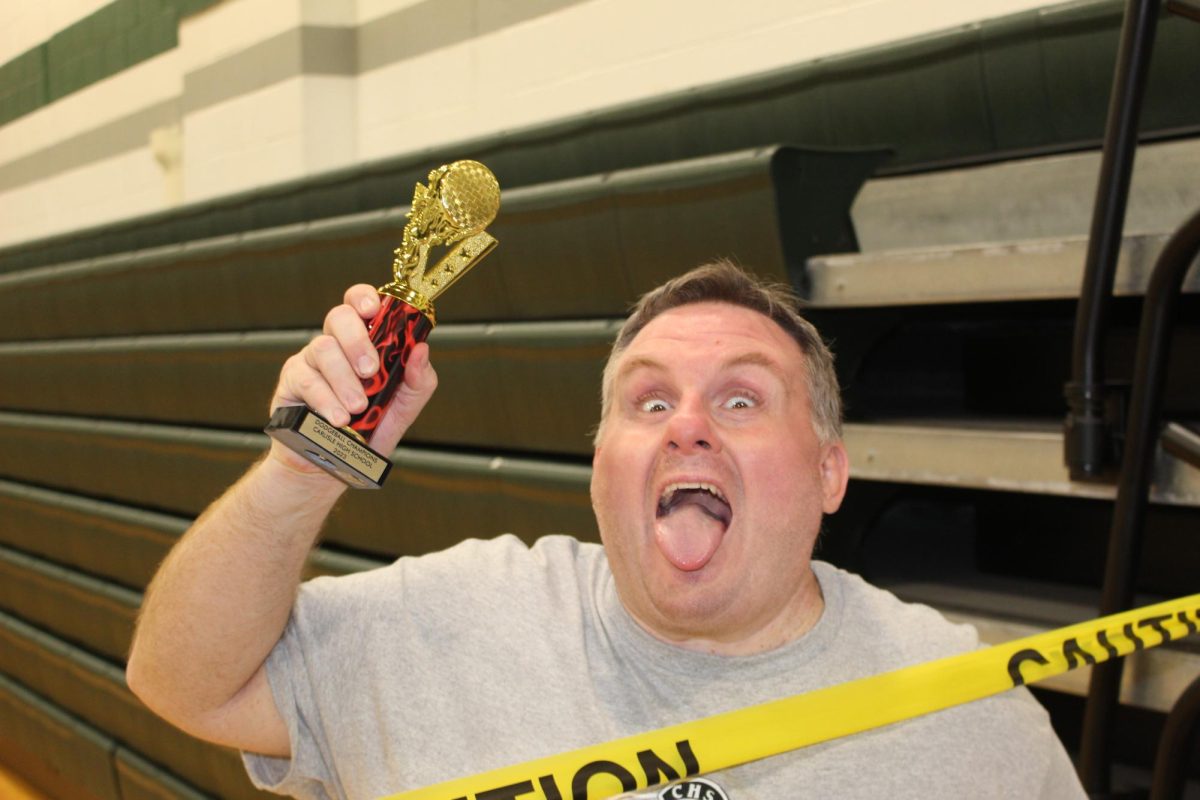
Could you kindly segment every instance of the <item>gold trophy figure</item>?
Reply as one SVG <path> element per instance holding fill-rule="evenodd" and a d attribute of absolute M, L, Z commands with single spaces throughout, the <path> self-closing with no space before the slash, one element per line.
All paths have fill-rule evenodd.
<path fill-rule="evenodd" d="M 348 426 L 338 429 L 305 405 L 277 408 L 264 431 L 355 488 L 380 488 L 391 466 L 390 459 L 365 445 L 403 378 L 412 347 L 426 339 L 437 321 L 432 301 L 495 248 L 498 241 L 484 230 L 499 211 L 500 196 L 499 183 L 487 167 L 475 161 L 461 160 L 429 172 L 427 187 L 417 182 L 400 245 L 395 252 L 392 281 L 378 289 L 383 303 L 368 327 L 381 364 L 377 374 L 363 382 L 368 401 L 367 409 L 353 416 Z M 452 249 L 431 267 L 428 263 L 430 250 L 443 245 Z"/>

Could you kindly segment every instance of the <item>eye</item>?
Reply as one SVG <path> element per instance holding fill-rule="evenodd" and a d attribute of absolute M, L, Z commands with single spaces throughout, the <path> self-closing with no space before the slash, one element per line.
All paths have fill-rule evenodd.
<path fill-rule="evenodd" d="M 729 410 L 743 410 L 752 408 L 757 406 L 758 402 L 757 398 L 750 394 L 745 392 L 732 395 L 725 400 L 722 407 Z"/>
<path fill-rule="evenodd" d="M 657 389 L 652 389 L 637 395 L 634 400 L 634 406 L 639 413 L 657 414 L 670 410 L 671 404 L 669 400 Z"/>
<path fill-rule="evenodd" d="M 641 411 L 648 413 L 660 413 L 669 410 L 669 404 L 663 399 L 655 397 L 651 397 L 639 400 L 639 407 Z"/>

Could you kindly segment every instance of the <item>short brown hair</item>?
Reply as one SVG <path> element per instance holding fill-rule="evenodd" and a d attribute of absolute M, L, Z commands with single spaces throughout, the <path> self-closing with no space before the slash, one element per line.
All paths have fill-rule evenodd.
<path fill-rule="evenodd" d="M 808 391 L 814 431 L 822 443 L 837 441 L 842 437 L 842 402 L 832 353 L 814 326 L 800 315 L 798 309 L 800 301 L 791 287 L 753 275 L 725 258 L 698 267 L 643 295 L 618 333 L 605 367 L 603 376 L 601 421 L 595 434 L 598 441 L 610 406 L 616 360 L 644 327 L 658 315 L 677 307 L 702 302 L 720 302 L 743 307 L 759 312 L 773 321 L 796 341 L 806 358 L 805 380 Z"/>

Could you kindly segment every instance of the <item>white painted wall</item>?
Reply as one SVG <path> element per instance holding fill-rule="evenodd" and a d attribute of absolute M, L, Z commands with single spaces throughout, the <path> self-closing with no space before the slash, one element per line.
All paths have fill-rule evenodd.
<path fill-rule="evenodd" d="M 45 177 L 0 193 L 0 244 L 18 242 L 160 210 L 181 201 L 180 192 L 171 192 L 171 177 L 157 161 L 151 146 L 152 131 L 147 130 L 143 147 L 62 172 L 50 166 Z M 57 102 L 0 127 L 0 165 L 35 157 L 83 132 L 94 130 L 156 104 L 178 100 L 182 87 L 177 51 L 168 51 L 114 76 L 91 85 Z"/>
<path fill-rule="evenodd" d="M 758 0 L 734 4 L 710 0 L 594 0 L 364 74 L 359 81 L 361 157 L 368 159 L 428 146 L 448 138 L 465 138 L 766 71 L 836 54 L 862 49 L 1046 5 L 1044 0 Z M 410 3 L 405 0 L 362 0 L 360 23 Z M 404 102 L 399 102 L 399 87 L 405 87 Z"/>
<path fill-rule="evenodd" d="M 115 75 L 90 85 L 52 104 L 0 126 L 0 164 L 29 156 L 83 133 L 100 127 L 162 102 L 176 100 L 182 91 L 182 76 L 178 65 L 179 49 L 163 53 Z"/>
<path fill-rule="evenodd" d="M 183 173 L 184 197 L 188 200 L 199 200 L 346 166 L 353 161 L 356 145 L 354 138 L 355 110 L 352 79 L 322 76 L 307 76 L 293 78 L 189 114 L 183 121 L 184 154 Z"/>
<path fill-rule="evenodd" d="M 589 0 L 363 73 L 356 78 L 301 76 L 180 116 L 175 130 L 158 133 L 159 153 L 175 149 L 180 159 L 173 168 L 156 159 L 148 129 L 143 148 L 63 173 L 48 162 L 45 176 L 0 193 L 0 246 L 331 169 L 548 120 L 887 43 L 1045 5 L 1045 0 L 755 0 L 732 5 L 714 0 Z M 186 75 L 300 25 L 361 26 L 415 4 L 418 0 L 226 0 L 181 24 L 179 47 L 0 128 L 0 167 L 144 108 L 182 94 Z M 106 0 L 3 0 L 0 4 L 0 60 L 7 60 L 105 4 Z M 476 0 L 473 29 L 492 0 Z"/>

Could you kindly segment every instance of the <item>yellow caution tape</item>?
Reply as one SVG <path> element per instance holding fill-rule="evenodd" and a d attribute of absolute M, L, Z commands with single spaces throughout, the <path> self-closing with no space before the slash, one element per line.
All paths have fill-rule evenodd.
<path fill-rule="evenodd" d="M 548 800 L 590 800 L 643 789 L 683 777 L 719 770 L 934 712 L 1058 675 L 1084 664 L 1094 664 L 1178 639 L 1197 632 L 1200 621 L 1200 595 L 1194 595 L 1018 639 L 1008 643 L 924 663 L 814 691 L 455 780 L 422 789 L 389 795 L 381 800 L 495 800 L 537 798 Z"/>

